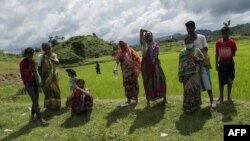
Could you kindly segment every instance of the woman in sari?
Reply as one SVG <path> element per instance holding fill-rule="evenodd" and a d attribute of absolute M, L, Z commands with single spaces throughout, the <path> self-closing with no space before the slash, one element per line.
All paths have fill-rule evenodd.
<path fill-rule="evenodd" d="M 146 96 L 148 106 L 150 106 L 150 102 L 148 101 L 154 101 L 158 99 L 163 98 L 163 102 L 167 104 L 166 93 L 166 80 L 165 75 L 160 65 L 160 61 L 158 57 L 159 53 L 159 45 L 157 42 L 153 41 L 153 36 L 152 32 L 149 31 L 141 28 L 140 33 L 140 42 L 143 50 L 142 53 L 142 64 L 141 62 L 143 82 Z"/>
<path fill-rule="evenodd" d="M 40 54 L 38 57 L 38 61 L 39 71 L 42 79 L 43 85 L 43 91 L 45 95 L 44 107 L 50 109 L 60 109 L 61 103 L 60 90 L 58 82 L 58 78 L 56 70 L 56 65 L 59 64 L 59 61 L 56 54 L 51 51 L 51 48 L 49 44 L 47 43 L 43 43 L 42 46 L 43 54 Z"/>
<path fill-rule="evenodd" d="M 77 78 L 76 85 L 73 90 L 71 96 L 69 100 L 70 100 L 71 105 L 71 109 L 73 112 L 80 113 L 86 111 L 87 113 L 91 113 L 92 112 L 93 100 L 92 95 L 91 97 L 89 89 L 85 87 L 85 81 L 82 79 L 78 79 Z"/>
<path fill-rule="evenodd" d="M 139 86 L 138 82 L 138 78 L 140 71 L 141 68 L 140 59 L 139 55 L 131 48 L 127 45 L 127 43 L 123 41 L 119 41 L 119 48 L 115 56 L 116 64 L 116 69 L 120 62 L 123 78 L 123 85 L 125 89 L 125 94 L 127 98 L 127 101 L 124 106 L 129 105 L 131 102 L 131 100 L 135 100 L 136 104 L 138 102 Z"/>
<path fill-rule="evenodd" d="M 199 109 L 201 104 L 201 100 L 200 81 L 200 76 L 199 74 L 201 70 L 202 65 L 204 58 L 204 56 L 199 48 L 195 48 L 194 45 L 193 41 L 191 37 L 187 37 L 185 40 L 185 48 L 180 52 L 179 59 L 179 68 L 178 72 L 179 80 L 183 84 L 184 88 L 184 92 L 183 109 L 184 113 L 190 113 L 195 111 Z"/>

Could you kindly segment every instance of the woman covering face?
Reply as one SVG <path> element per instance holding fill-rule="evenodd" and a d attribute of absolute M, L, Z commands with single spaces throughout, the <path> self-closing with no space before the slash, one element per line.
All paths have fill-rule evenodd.
<path fill-rule="evenodd" d="M 182 84 L 183 82 L 184 91 L 183 110 L 186 113 L 190 113 L 195 111 L 198 110 L 201 104 L 201 100 L 200 81 L 200 74 L 202 61 L 204 60 L 204 57 L 200 49 L 194 47 L 193 41 L 191 37 L 187 37 L 185 40 L 185 48 L 180 52 L 179 59 L 179 65 L 178 72 L 179 80 Z"/>

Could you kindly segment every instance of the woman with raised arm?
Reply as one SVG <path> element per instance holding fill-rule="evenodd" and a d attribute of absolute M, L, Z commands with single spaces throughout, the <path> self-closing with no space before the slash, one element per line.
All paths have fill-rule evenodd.
<path fill-rule="evenodd" d="M 160 46 L 158 42 L 153 41 L 153 36 L 152 32 L 149 31 L 141 28 L 140 33 L 140 43 L 142 47 L 142 61 L 141 65 L 142 69 L 141 68 L 142 74 L 144 87 L 148 106 L 150 106 L 150 100 L 153 101 L 162 98 L 164 103 L 167 103 L 166 95 L 167 91 L 166 80 L 165 75 L 160 65 L 160 61 L 158 57 L 159 55 L 159 50 Z"/>

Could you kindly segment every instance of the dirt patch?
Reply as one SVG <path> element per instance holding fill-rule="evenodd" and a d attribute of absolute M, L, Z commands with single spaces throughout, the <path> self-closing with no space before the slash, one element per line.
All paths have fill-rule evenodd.
<path fill-rule="evenodd" d="M 0 84 L 14 84 L 21 83 L 20 74 L 16 74 L 10 73 L 8 74 L 0 74 Z"/>

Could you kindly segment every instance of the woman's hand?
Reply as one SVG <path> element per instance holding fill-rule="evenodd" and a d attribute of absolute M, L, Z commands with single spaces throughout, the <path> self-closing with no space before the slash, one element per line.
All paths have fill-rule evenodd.
<path fill-rule="evenodd" d="M 194 52 L 189 52 L 188 55 L 189 60 L 190 59 L 194 59 L 195 57 L 195 56 Z"/>

